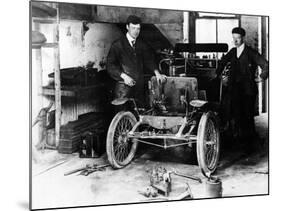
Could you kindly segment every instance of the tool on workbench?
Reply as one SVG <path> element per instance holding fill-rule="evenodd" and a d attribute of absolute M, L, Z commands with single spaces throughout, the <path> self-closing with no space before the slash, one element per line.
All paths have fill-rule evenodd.
<path fill-rule="evenodd" d="M 103 165 L 98 165 L 94 164 L 92 165 L 88 164 L 84 167 L 72 170 L 68 172 L 64 173 L 64 176 L 67 176 L 75 173 L 80 172 L 80 175 L 88 176 L 90 174 L 96 171 L 101 171 L 105 170 L 106 167 L 110 166 L 109 164 Z"/>
<path fill-rule="evenodd" d="M 178 176 L 190 179 L 197 181 L 200 183 L 202 183 L 202 180 L 198 177 L 193 176 L 189 175 L 182 174 L 176 171 L 172 171 L 171 173 Z"/>

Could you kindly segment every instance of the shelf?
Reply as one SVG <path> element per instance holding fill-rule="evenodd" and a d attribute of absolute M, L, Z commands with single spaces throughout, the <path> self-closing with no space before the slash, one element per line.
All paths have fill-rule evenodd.
<path fill-rule="evenodd" d="M 50 87 L 43 87 L 42 91 L 42 95 L 56 96 L 55 95 L 55 89 Z M 60 93 L 61 91 L 61 96 L 70 97 L 74 97 L 76 96 L 75 91 L 67 90 L 61 90 Z"/>
<path fill-rule="evenodd" d="M 43 44 L 32 43 L 32 49 L 38 49 L 43 47 L 44 48 L 57 48 L 58 47 L 58 43 L 41 43 Z"/>
<path fill-rule="evenodd" d="M 89 86 L 79 87 L 70 87 L 63 89 L 61 89 L 61 96 L 68 97 L 75 97 L 79 95 L 81 93 L 85 92 L 90 91 L 97 88 L 103 87 L 105 85 L 102 83 L 98 84 Z M 42 95 L 54 96 L 55 94 L 55 90 L 53 86 L 45 86 L 43 87 L 42 88 Z"/>
<path fill-rule="evenodd" d="M 54 48 L 58 47 L 58 43 L 45 43 L 41 45 L 43 46 L 41 47 L 50 48 Z"/>
<path fill-rule="evenodd" d="M 42 44 L 32 44 L 32 49 L 40 49 L 42 46 Z"/>
<path fill-rule="evenodd" d="M 53 24 L 57 23 L 57 19 L 53 18 L 33 18 L 33 22 L 36 23 L 49 24 Z"/>
<path fill-rule="evenodd" d="M 61 114 L 62 114 L 61 109 L 61 96 L 75 97 L 75 93 L 71 90 L 62 90 L 60 85 L 60 81 L 61 81 L 59 72 L 60 68 L 59 42 L 59 3 L 52 3 L 50 7 L 48 4 L 37 2 L 31 2 L 32 22 L 37 24 L 33 26 L 35 29 L 40 31 L 40 24 L 53 24 L 53 33 L 54 41 L 45 43 L 32 43 L 32 49 L 37 49 L 39 50 L 38 54 L 41 61 L 37 61 L 40 66 L 40 71 L 38 71 L 38 78 L 40 78 L 38 85 L 37 83 L 37 88 L 40 95 L 50 96 L 54 96 L 54 101 L 56 110 L 55 113 L 55 139 L 56 147 L 59 142 L 60 136 Z M 56 75 L 54 83 L 55 83 L 55 86 L 47 87 L 42 87 L 43 70 L 42 65 L 42 56 L 41 49 L 44 48 L 53 48 L 54 52 L 54 63 L 55 75 Z"/>

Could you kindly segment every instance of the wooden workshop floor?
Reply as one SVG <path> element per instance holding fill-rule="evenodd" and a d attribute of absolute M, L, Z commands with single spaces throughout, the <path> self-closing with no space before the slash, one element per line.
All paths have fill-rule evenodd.
<path fill-rule="evenodd" d="M 106 164 L 107 162 L 105 155 L 100 158 L 94 159 L 80 159 L 76 153 L 71 155 L 65 155 L 59 154 L 55 151 L 49 151 L 41 152 L 41 159 L 37 164 L 33 163 L 32 168 L 32 209 L 65 207 L 99 205 L 110 204 L 129 203 L 144 202 L 149 200 L 137 192 L 142 190 L 149 185 L 148 170 L 152 168 L 157 164 L 162 166 L 169 170 L 177 170 L 184 174 L 196 176 L 205 179 L 201 173 L 197 165 L 170 159 L 175 153 L 157 151 L 157 154 L 153 149 L 149 149 L 148 151 L 138 156 L 131 164 L 124 168 L 119 170 L 114 170 L 110 167 L 103 171 L 93 173 L 88 176 L 84 176 L 75 174 L 68 176 L 64 176 L 65 172 L 73 169 L 82 167 L 88 164 Z M 255 153 L 249 156 L 243 153 L 235 151 L 223 152 L 216 175 L 222 179 L 223 197 L 262 194 L 268 194 L 268 157 L 265 148 L 264 152 Z M 187 181 L 191 189 L 194 198 L 205 198 L 205 186 L 195 181 L 182 178 L 176 176 L 172 176 L 172 188 L 171 197 L 176 196 L 185 190 Z M 260 136 L 264 138 L 268 137 L 267 124 L 267 113 L 256 118 L 256 126 Z"/>

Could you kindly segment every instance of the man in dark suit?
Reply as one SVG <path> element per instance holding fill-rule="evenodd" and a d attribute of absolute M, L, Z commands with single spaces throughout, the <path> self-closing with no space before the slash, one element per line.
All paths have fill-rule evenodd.
<path fill-rule="evenodd" d="M 127 31 L 126 36 L 123 36 L 114 42 L 113 42 L 108 54 L 107 61 L 107 70 L 109 74 L 116 82 L 114 94 L 115 98 L 136 97 L 140 103 L 144 103 L 144 67 L 154 74 L 159 81 L 165 80 L 165 76 L 160 74 L 157 66 L 155 63 L 153 54 L 146 44 L 138 37 L 140 32 L 141 26 L 141 18 L 132 15 L 128 17 L 126 27 Z"/>
<path fill-rule="evenodd" d="M 258 91 L 255 79 L 257 66 L 260 66 L 262 70 L 260 76 L 264 81 L 268 76 L 268 63 L 257 51 L 244 44 L 244 38 L 246 33 L 244 29 L 240 27 L 237 27 L 232 30 L 232 35 L 235 47 L 230 50 L 221 60 L 217 70 L 217 75 L 220 76 L 225 66 L 230 64 L 228 84 L 229 103 L 226 115 L 229 120 L 233 120 L 236 126 L 236 131 L 234 131 L 242 142 L 246 143 L 246 147 L 249 151 L 258 144 L 255 140 L 257 139 L 254 122 L 255 106 L 256 98 Z"/>

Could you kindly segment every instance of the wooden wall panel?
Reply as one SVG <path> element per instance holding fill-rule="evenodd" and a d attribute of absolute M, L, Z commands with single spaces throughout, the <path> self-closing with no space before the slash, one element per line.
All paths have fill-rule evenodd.
<path fill-rule="evenodd" d="M 246 43 L 252 47 L 253 48 L 257 50 L 258 50 L 259 45 L 258 40 L 258 32 L 259 28 L 258 23 L 258 16 L 243 16 L 245 15 L 241 16 L 241 27 L 243 27 L 245 29 L 246 33 L 245 39 Z"/>
<path fill-rule="evenodd" d="M 142 20 L 143 23 L 157 24 L 158 23 L 178 23 L 183 22 L 183 12 L 179 11 L 159 10 L 160 9 L 134 8 L 117 7 L 103 6 L 97 6 L 92 8 L 94 12 L 93 13 L 94 21 L 101 22 L 122 23 L 126 23 L 127 17 L 132 14 L 133 15 L 139 16 Z"/>
<path fill-rule="evenodd" d="M 155 25 L 160 31 L 170 42 L 173 46 L 178 42 L 183 42 L 183 24 L 181 23 L 170 23 L 166 24 L 155 24 Z"/>
<path fill-rule="evenodd" d="M 61 19 L 76 20 L 84 20 L 91 21 L 92 19 L 92 7 L 91 5 L 75 4 L 64 3 L 60 3 L 59 5 L 60 13 L 60 17 Z"/>

